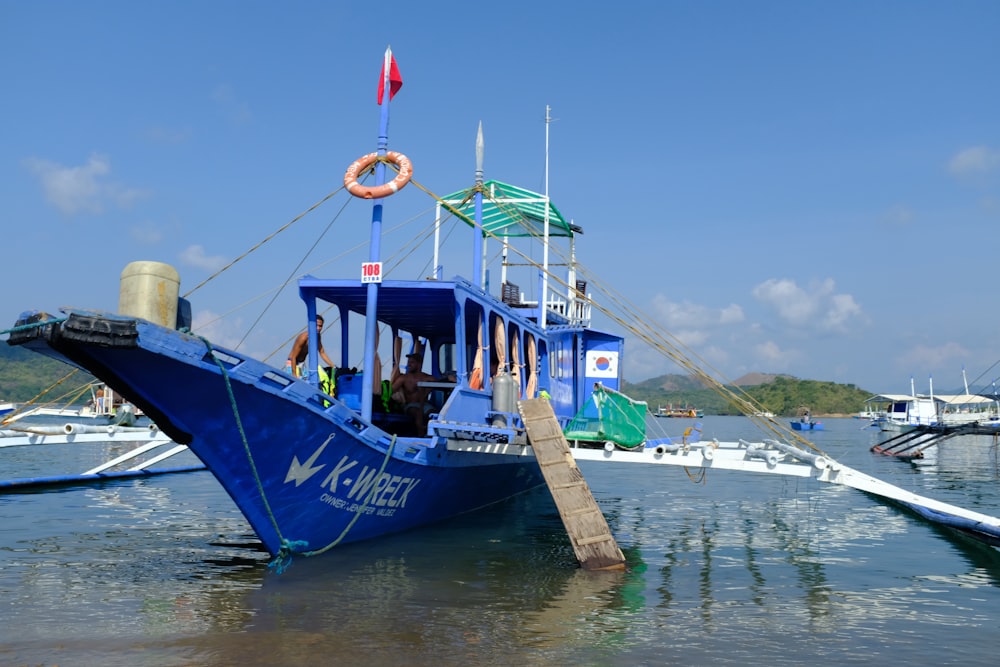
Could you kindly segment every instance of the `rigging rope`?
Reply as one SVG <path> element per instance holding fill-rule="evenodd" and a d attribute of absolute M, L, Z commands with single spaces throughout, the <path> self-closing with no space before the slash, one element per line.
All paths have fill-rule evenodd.
<path fill-rule="evenodd" d="M 550 253 L 563 260 L 564 264 L 572 264 L 581 269 L 580 274 L 610 297 L 610 302 L 616 304 L 629 319 L 583 295 L 577 297 L 582 301 L 587 301 L 594 308 L 681 367 L 687 370 L 718 394 L 731 401 L 750 419 L 777 437 L 793 440 L 815 451 L 821 451 L 816 445 L 789 428 L 770 418 L 763 417 L 756 414 L 765 411 L 742 389 L 725 383 L 703 369 L 711 368 L 712 372 L 721 377 L 721 373 L 670 333 L 653 325 L 654 319 L 643 313 L 623 294 L 607 286 L 587 271 L 585 266 L 564 254 L 561 248 L 550 245 Z M 528 266 L 533 266 L 568 291 L 577 288 L 514 246 L 507 244 L 508 249 L 520 256 Z M 513 205 L 490 197 L 489 190 L 478 188 L 492 203 L 514 219 L 519 218 L 526 223 L 527 219 Z M 480 225 L 438 198 L 440 203 L 456 215 L 498 242 L 505 243 L 504 239 Z M 529 235 L 543 242 L 542 234 L 532 224 L 521 224 Z M 467 202 L 477 188 L 473 188 L 460 206 Z M 700 365 L 691 358 L 696 358 Z"/>

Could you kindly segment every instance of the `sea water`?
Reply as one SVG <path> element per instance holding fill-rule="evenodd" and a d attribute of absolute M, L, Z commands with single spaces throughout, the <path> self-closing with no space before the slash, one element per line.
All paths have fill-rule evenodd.
<path fill-rule="evenodd" d="M 269 559 L 226 494 L 206 471 L 0 496 L 0 665 L 118 666 L 451 665 L 887 665 L 995 665 L 1000 642 L 1000 551 L 936 527 L 862 492 L 802 479 L 722 471 L 581 462 L 582 470 L 629 562 L 625 573 L 581 572 L 548 492 L 543 489 L 494 508 L 424 529 L 335 550 L 316 558 L 296 558 L 282 574 L 268 567 Z M 810 432 L 811 441 L 839 461 L 907 489 L 995 516 L 1000 514 L 1000 463 L 993 438 L 965 436 L 944 442 L 919 463 L 901 462 L 868 451 L 883 436 L 858 419 L 825 419 L 825 430 Z M 112 454 L 95 445 L 0 449 L 0 474 L 5 478 L 84 471 Z M 700 419 L 704 439 L 761 438 L 751 421 L 740 416 Z M 676 436 L 693 420 L 659 420 L 654 425 Z"/>

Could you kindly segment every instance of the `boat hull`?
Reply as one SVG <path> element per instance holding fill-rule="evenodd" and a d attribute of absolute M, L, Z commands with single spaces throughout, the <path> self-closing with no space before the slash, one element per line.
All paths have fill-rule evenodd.
<path fill-rule="evenodd" d="M 814 431 L 819 430 L 824 430 L 823 424 L 820 422 L 809 422 L 793 421 L 791 424 L 792 429 L 796 431 L 801 431 L 810 430 Z"/>
<path fill-rule="evenodd" d="M 25 343 L 34 350 L 62 357 L 88 370 L 142 409 L 171 439 L 188 446 L 218 479 L 272 555 L 287 552 L 307 553 L 413 528 L 491 505 L 545 483 L 529 447 L 510 445 L 511 453 L 452 449 L 445 438 L 396 438 L 361 420 L 358 414 L 312 385 L 234 352 L 211 347 L 204 339 L 138 319 L 105 314 L 70 317 L 65 323 L 42 327 Z"/>

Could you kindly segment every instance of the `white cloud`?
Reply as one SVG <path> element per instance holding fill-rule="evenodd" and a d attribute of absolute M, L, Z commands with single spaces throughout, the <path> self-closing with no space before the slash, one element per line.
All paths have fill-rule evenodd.
<path fill-rule="evenodd" d="M 786 279 L 770 279 L 754 287 L 751 294 L 758 300 L 774 309 L 782 320 L 789 324 L 796 326 L 804 326 L 815 319 L 816 313 L 819 307 L 817 297 L 822 297 L 822 294 L 810 294 L 798 286 L 794 281 Z"/>
<path fill-rule="evenodd" d="M 689 350 L 699 350 L 702 354 L 706 354 L 703 349 L 718 332 L 721 328 L 741 323 L 746 319 L 743 310 L 739 305 L 732 304 L 720 309 L 711 308 L 688 302 L 679 303 L 670 301 L 662 295 L 658 295 L 653 298 L 652 313 L 655 320 L 663 326 L 664 334 L 669 340 Z"/>
<path fill-rule="evenodd" d="M 110 158 L 94 153 L 83 166 L 69 167 L 38 158 L 25 159 L 25 164 L 40 180 L 48 202 L 67 215 L 71 215 L 83 212 L 92 213 L 102 213 L 108 205 L 127 209 L 135 200 L 146 195 L 143 190 L 127 188 L 119 184 L 106 181 L 111 172 Z"/>
<path fill-rule="evenodd" d="M 227 258 L 220 256 L 212 256 L 206 255 L 205 250 L 200 244 L 194 244 L 183 250 L 180 254 L 180 260 L 183 264 L 208 271 L 217 271 L 227 264 Z"/>
<path fill-rule="evenodd" d="M 948 168 L 951 173 L 957 176 L 965 176 L 985 173 L 1000 168 L 1000 152 L 985 146 L 976 146 L 961 150 L 949 160 Z"/>
<path fill-rule="evenodd" d="M 958 367 L 961 361 L 971 356 L 970 352 L 959 343 L 949 342 L 934 347 L 922 345 L 916 345 L 898 356 L 896 360 L 897 367 L 905 371 L 914 369 L 923 370 L 948 367 Z"/>
<path fill-rule="evenodd" d="M 688 302 L 679 303 L 670 301 L 661 295 L 657 295 L 653 301 L 652 307 L 655 318 L 671 330 L 690 329 L 723 324 L 730 324 L 742 322 L 745 318 L 742 308 L 734 303 L 722 309 L 714 309 Z"/>
<path fill-rule="evenodd" d="M 129 230 L 129 236 L 135 241 L 144 245 L 155 245 L 161 242 L 164 236 L 160 229 L 152 221 L 143 221 L 132 226 Z"/>
<path fill-rule="evenodd" d="M 863 311 L 851 295 L 835 293 L 835 282 L 829 278 L 823 281 L 811 284 L 808 288 L 799 287 L 795 281 L 788 279 L 770 279 L 756 286 L 752 291 L 753 296 L 763 304 L 773 309 L 784 323 L 796 328 L 826 332 L 847 332 L 852 324 L 863 320 Z"/>
<path fill-rule="evenodd" d="M 846 331 L 851 321 L 862 317 L 863 313 L 861 307 L 856 303 L 851 295 L 843 294 L 835 294 L 830 297 L 822 325 L 824 329 L 832 331 Z"/>
<path fill-rule="evenodd" d="M 192 330 L 217 345 L 231 349 L 236 349 L 243 336 L 243 325 L 240 319 L 228 319 L 221 316 L 217 313 L 209 310 L 201 310 L 192 315 Z"/>
<path fill-rule="evenodd" d="M 770 364 L 767 368 L 772 368 L 787 357 L 781 349 L 779 345 L 773 341 L 767 341 L 754 346 L 754 352 L 756 357 Z"/>

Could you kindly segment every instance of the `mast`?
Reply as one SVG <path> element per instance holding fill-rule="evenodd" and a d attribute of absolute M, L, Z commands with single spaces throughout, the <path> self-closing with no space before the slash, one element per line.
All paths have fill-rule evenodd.
<path fill-rule="evenodd" d="M 569 265 L 567 273 L 568 292 L 567 297 L 567 315 L 572 323 L 577 323 L 578 318 L 576 311 L 577 294 L 576 285 L 576 277 L 575 232 L 571 231 L 569 238 Z M 571 230 L 575 227 L 570 220 L 570 226 Z"/>
<path fill-rule="evenodd" d="M 546 327 L 547 304 L 548 294 L 549 250 L 550 218 L 549 177 L 549 127 L 551 122 L 550 111 L 550 106 L 546 104 L 545 117 L 545 151 L 544 174 L 544 197 L 543 252 L 543 268 L 539 323 L 542 328 Z"/>
<path fill-rule="evenodd" d="M 433 244 L 433 274 L 436 280 L 441 280 L 443 276 L 443 268 L 440 264 L 439 254 L 440 242 L 441 214 L 441 205 L 438 201 L 435 205 L 434 243 Z"/>
<path fill-rule="evenodd" d="M 474 264 L 472 276 L 478 276 L 480 287 L 485 289 L 485 264 L 484 260 L 485 248 L 484 238 L 485 232 L 482 228 L 482 198 L 484 150 L 484 144 L 482 128 L 482 123 L 480 120 L 475 146 L 476 160 L 474 206 L 474 217 L 476 224 L 474 236 L 474 247 L 473 256 Z"/>
<path fill-rule="evenodd" d="M 377 311 L 379 282 L 369 282 L 367 288 L 366 316 L 365 321 L 364 371 L 362 375 L 361 410 L 362 418 L 370 421 L 372 415 L 374 367 L 375 363 L 375 345 L 377 326 Z M 386 155 L 388 143 L 389 105 L 392 96 L 391 83 L 392 56 L 391 47 L 387 47 L 384 57 L 381 87 L 380 121 L 377 148 L 378 156 Z M 373 263 L 380 263 L 380 243 L 382 223 L 383 207 L 381 198 L 373 200 L 369 261 Z M 375 165 L 375 186 L 385 184 L 385 164 L 379 160 Z M 381 280 L 381 271 L 379 271 L 379 281 Z"/>

